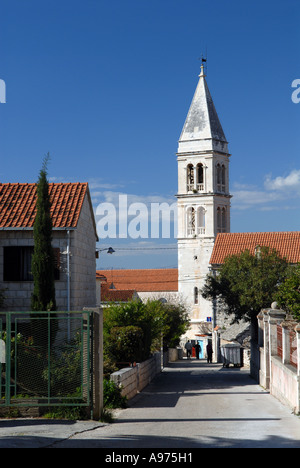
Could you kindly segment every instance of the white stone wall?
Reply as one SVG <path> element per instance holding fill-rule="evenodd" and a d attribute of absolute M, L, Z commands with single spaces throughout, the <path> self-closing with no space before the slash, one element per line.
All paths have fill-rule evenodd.
<path fill-rule="evenodd" d="M 139 292 L 137 293 L 139 298 L 144 302 L 148 300 L 157 300 L 164 299 L 168 302 L 173 303 L 177 303 L 178 299 L 179 301 L 179 296 L 177 291 L 160 291 L 154 292 L 156 291 L 152 292 Z"/>
<path fill-rule="evenodd" d="M 258 379 L 260 385 L 270 391 L 270 393 L 284 404 L 290 407 L 296 414 L 300 414 L 300 325 L 293 321 L 289 321 L 289 318 L 283 310 L 273 309 L 264 309 L 258 316 L 258 340 L 257 344 L 252 337 L 252 351 L 254 347 L 259 352 L 251 354 L 251 373 L 254 378 Z M 290 360 L 290 348 L 289 335 L 290 331 L 296 331 L 296 343 L 298 360 L 297 367 L 291 365 Z M 278 356 L 278 337 L 277 326 L 282 326 L 282 357 Z"/>
<path fill-rule="evenodd" d="M 208 317 L 212 317 L 212 303 L 203 299 L 200 292 L 204 285 L 206 276 L 209 272 L 209 261 L 213 247 L 213 239 L 200 240 L 196 239 L 193 242 L 189 240 L 182 240 L 178 241 L 179 271 L 179 294 L 183 299 L 186 304 L 191 317 L 192 327 L 188 335 L 190 339 L 195 339 L 195 333 L 199 333 L 199 323 L 206 322 Z M 194 304 L 194 288 L 198 287 L 198 304 Z"/>
<path fill-rule="evenodd" d="M 85 197 L 77 228 L 72 234 L 70 249 L 71 255 L 71 310 L 82 310 L 83 307 L 96 307 L 96 259 L 95 255 L 96 247 L 96 236 L 92 218 L 92 214 L 89 203 L 88 198 Z"/>
<path fill-rule="evenodd" d="M 130 401 L 137 393 L 141 391 L 152 381 L 155 376 L 161 372 L 161 353 L 156 353 L 151 359 L 139 364 L 135 367 L 131 368 L 126 368 L 112 374 L 110 379 L 120 387 L 122 387 L 122 395 L 127 397 Z"/>
<path fill-rule="evenodd" d="M 216 194 L 215 166 L 219 163 L 226 165 L 226 189 L 228 193 L 228 157 L 224 155 L 212 155 L 204 157 L 203 155 L 178 156 L 178 181 L 179 185 L 178 206 L 178 248 L 179 296 L 182 297 L 187 306 L 191 316 L 192 326 L 188 334 L 189 338 L 194 339 L 199 330 L 199 324 L 212 317 L 213 313 L 212 303 L 202 298 L 201 290 L 210 271 L 210 261 L 216 236 L 218 232 L 217 219 L 217 207 L 226 208 L 226 231 L 230 232 L 230 198 Z M 192 163 L 194 167 L 199 163 L 205 165 L 204 190 L 193 193 L 187 191 L 187 165 Z M 194 235 L 190 235 L 188 228 L 188 220 L 187 211 L 190 207 L 194 208 L 196 215 L 196 227 Z M 197 230 L 197 211 L 199 207 L 203 207 L 205 211 L 205 229 L 202 233 Z M 194 287 L 198 287 L 198 304 L 194 303 Z"/>

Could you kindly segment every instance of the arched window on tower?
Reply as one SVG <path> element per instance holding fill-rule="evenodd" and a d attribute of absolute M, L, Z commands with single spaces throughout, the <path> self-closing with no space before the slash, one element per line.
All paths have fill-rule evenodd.
<path fill-rule="evenodd" d="M 189 164 L 187 167 L 187 191 L 193 191 L 194 189 L 194 168 L 192 164 Z"/>
<path fill-rule="evenodd" d="M 225 233 L 227 230 L 227 215 L 226 208 L 224 207 L 222 208 L 218 207 L 217 210 L 217 232 L 220 233 Z"/>
<path fill-rule="evenodd" d="M 200 235 L 204 235 L 205 233 L 205 208 L 203 207 L 199 207 L 197 210 L 197 234 Z"/>
<path fill-rule="evenodd" d="M 193 236 L 196 234 L 196 230 L 195 229 L 196 225 L 196 221 L 195 210 L 193 207 L 189 207 L 187 210 L 187 235 L 188 237 Z"/>
<path fill-rule="evenodd" d="M 222 166 L 222 175 L 221 179 L 222 183 L 221 190 L 224 194 L 226 191 L 226 169 L 224 163 Z"/>
<path fill-rule="evenodd" d="M 197 287 L 194 287 L 194 304 L 197 305 L 199 301 L 199 291 Z"/>
<path fill-rule="evenodd" d="M 217 164 L 216 169 L 216 174 L 217 188 L 217 192 L 221 192 L 222 184 L 222 172 L 220 164 Z"/>
<path fill-rule="evenodd" d="M 226 209 L 224 206 L 222 209 L 221 220 L 222 218 L 222 232 L 224 232 L 225 233 L 227 229 Z"/>
<path fill-rule="evenodd" d="M 225 193 L 226 191 L 226 168 L 224 164 L 222 164 L 222 166 L 218 163 L 216 167 L 216 174 L 217 188 L 217 192 L 221 193 Z"/>
<path fill-rule="evenodd" d="M 217 232 L 220 233 L 221 231 L 221 208 L 218 207 L 217 210 Z"/>
<path fill-rule="evenodd" d="M 204 168 L 202 164 L 200 162 L 197 166 L 197 172 L 196 170 L 197 176 L 197 190 L 200 191 L 204 191 Z"/>

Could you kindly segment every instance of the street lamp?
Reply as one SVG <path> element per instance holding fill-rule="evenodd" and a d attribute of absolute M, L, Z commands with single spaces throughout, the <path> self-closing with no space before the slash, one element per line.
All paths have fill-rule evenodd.
<path fill-rule="evenodd" d="M 111 247 L 108 248 L 100 249 L 101 248 L 97 249 L 96 250 L 96 258 L 99 258 L 99 253 L 105 251 L 109 254 L 112 254 L 116 251 Z"/>
<path fill-rule="evenodd" d="M 111 247 L 108 248 L 100 249 L 101 248 L 97 249 L 96 250 L 96 258 L 99 258 L 99 253 L 102 252 L 106 251 L 108 255 L 109 254 L 112 254 L 116 251 Z M 101 279 L 100 282 L 99 299 L 99 303 L 101 306 Z"/>

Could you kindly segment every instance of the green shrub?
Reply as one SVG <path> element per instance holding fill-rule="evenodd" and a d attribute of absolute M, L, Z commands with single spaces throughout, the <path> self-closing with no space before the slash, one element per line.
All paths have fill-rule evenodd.
<path fill-rule="evenodd" d="M 104 382 L 104 407 L 107 408 L 113 409 L 122 408 L 126 408 L 127 406 L 127 398 L 121 395 L 121 389 L 112 381 L 105 379 Z"/>
<path fill-rule="evenodd" d="M 116 363 L 121 362 L 140 362 L 144 359 L 143 344 L 143 339 L 144 335 L 143 331 L 140 327 L 130 326 L 126 326 L 124 327 L 114 327 L 111 331 L 110 335 L 109 348 L 111 356 L 113 357 Z"/>
<path fill-rule="evenodd" d="M 284 309 L 287 313 L 291 314 L 295 320 L 300 321 L 300 266 L 298 263 L 297 267 L 290 268 L 288 276 L 283 282 L 279 285 L 278 290 L 276 297 L 280 307 Z"/>

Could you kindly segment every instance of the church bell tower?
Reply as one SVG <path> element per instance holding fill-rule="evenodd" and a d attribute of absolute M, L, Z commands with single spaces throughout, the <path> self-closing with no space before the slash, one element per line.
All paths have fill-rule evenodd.
<path fill-rule="evenodd" d="M 203 299 L 200 293 L 205 281 L 206 276 L 209 272 L 209 263 L 217 233 L 230 232 L 230 201 L 231 197 L 229 193 L 229 159 L 228 144 L 207 85 L 203 63 L 202 65 L 198 85 L 180 137 L 177 156 L 178 164 L 178 250 L 179 294 L 188 306 L 192 322 L 192 327 L 189 338 L 194 339 L 196 334 L 201 332 L 201 324 L 212 321 L 213 312 L 211 303 Z"/>

